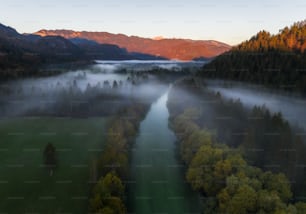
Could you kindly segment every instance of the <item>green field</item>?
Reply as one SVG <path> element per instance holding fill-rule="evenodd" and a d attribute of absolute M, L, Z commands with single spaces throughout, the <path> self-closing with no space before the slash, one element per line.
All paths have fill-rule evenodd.
<path fill-rule="evenodd" d="M 90 188 L 90 169 L 92 165 L 92 161 L 101 151 L 105 136 L 105 123 L 106 119 L 102 118 L 81 119 L 59 118 L 33 118 L 29 119 L 6 119 L 0 121 L 0 213 L 86 213 L 88 205 L 88 199 Z M 54 173 L 51 177 L 48 172 L 43 166 L 43 150 L 47 143 L 51 143 L 57 148 L 58 162 L 58 166 Z"/>

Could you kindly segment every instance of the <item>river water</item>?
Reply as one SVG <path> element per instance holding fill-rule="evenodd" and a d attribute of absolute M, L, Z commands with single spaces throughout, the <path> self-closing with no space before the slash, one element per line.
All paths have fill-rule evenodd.
<path fill-rule="evenodd" d="M 139 136 L 137 137 L 134 148 L 131 155 L 132 159 L 131 167 L 132 171 L 133 179 L 129 187 L 132 213 L 146 214 L 153 213 L 200 213 L 200 204 L 198 194 L 190 189 L 189 185 L 185 182 L 184 177 L 183 166 L 179 164 L 176 154 L 176 146 L 175 144 L 176 138 L 174 134 L 168 127 L 168 123 L 169 113 L 166 105 L 169 91 L 168 91 L 158 99 L 151 107 L 146 117 L 140 126 Z"/>

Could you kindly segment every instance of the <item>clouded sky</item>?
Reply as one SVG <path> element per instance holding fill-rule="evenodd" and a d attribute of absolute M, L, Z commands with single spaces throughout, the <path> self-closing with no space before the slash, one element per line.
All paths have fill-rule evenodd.
<path fill-rule="evenodd" d="M 29 33 L 37 31 L 41 29 L 66 29 L 96 31 L 105 31 L 113 33 L 123 33 L 129 35 L 136 35 L 146 37 L 151 37 L 160 36 L 172 38 L 210 39 L 222 41 L 233 45 L 249 38 L 257 32 L 263 29 L 276 33 L 285 26 L 290 25 L 294 22 L 306 19 L 306 0 L 254 0 L 250 1 L 244 0 L 157 0 L 153 1 L 137 0 L 54 0 L 47 1 L 41 0 L 0 0 L 1 23 L 15 28 L 22 33 Z"/>

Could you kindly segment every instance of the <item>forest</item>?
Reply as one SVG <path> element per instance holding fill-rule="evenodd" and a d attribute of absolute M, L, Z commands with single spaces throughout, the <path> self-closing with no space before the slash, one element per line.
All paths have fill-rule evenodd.
<path fill-rule="evenodd" d="M 305 186 L 304 175 L 300 177 L 300 182 L 297 181 L 300 173 L 305 173 L 302 168 L 299 172 L 294 164 L 306 162 L 303 152 L 305 146 L 303 142 L 290 127 L 280 114 L 272 114 L 263 107 L 255 107 L 250 111 L 246 111 L 238 100 L 226 100 L 218 93 L 210 92 L 195 79 L 189 78 L 177 82 L 173 87 L 169 95 L 168 106 L 170 113 L 170 125 L 177 136 L 180 157 L 185 166 L 186 179 L 193 189 L 202 195 L 204 213 L 306 213 L 306 203 L 302 202 Z M 299 183 L 293 183 L 289 176 L 293 174 L 297 177 L 292 178 Z M 284 163 L 280 160 L 283 156 L 287 158 Z M 290 174 L 287 170 L 297 170 Z"/>
<path fill-rule="evenodd" d="M 302 21 L 293 24 L 291 27 L 286 27 L 277 34 L 273 35 L 266 31 L 262 31 L 248 40 L 234 47 L 229 51 L 217 57 L 203 67 L 203 69 L 197 74 L 200 76 L 217 79 L 227 79 L 241 81 L 245 81 L 270 87 L 306 95 L 306 74 L 305 70 L 306 64 L 306 21 Z"/>

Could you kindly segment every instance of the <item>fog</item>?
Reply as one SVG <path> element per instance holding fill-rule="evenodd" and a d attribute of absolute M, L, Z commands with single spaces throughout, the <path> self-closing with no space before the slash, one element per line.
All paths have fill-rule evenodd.
<path fill-rule="evenodd" d="M 293 140 L 281 142 L 278 146 L 278 140 L 271 141 L 271 136 L 280 139 L 284 137 L 276 134 L 265 128 L 261 139 L 248 134 L 255 141 L 245 138 L 248 131 L 259 130 L 254 121 L 249 119 L 249 112 L 245 109 L 251 109 L 255 106 L 264 106 L 273 113 L 281 112 L 284 118 L 292 124 L 306 129 L 306 99 L 284 93 L 276 92 L 263 87 L 236 82 L 203 80 L 199 78 L 181 78 L 196 71 L 202 66 L 204 62 L 156 61 L 134 61 L 96 61 L 96 63 L 85 68 L 72 70 L 52 76 L 37 78 L 29 78 L 0 83 L 0 116 L 1 122 L 13 121 L 14 117 L 57 117 L 78 118 L 120 116 L 119 112 L 130 113 L 125 106 L 133 104 L 133 111 L 137 111 L 138 103 L 151 107 L 146 117 L 140 125 L 139 132 L 140 138 L 136 139 L 136 149 L 131 150 L 136 161 L 132 162 L 136 171 L 135 176 L 141 171 L 147 173 L 143 167 L 139 172 L 137 165 L 146 165 L 148 161 L 156 160 L 157 169 L 164 169 L 160 166 L 176 166 L 175 139 L 174 135 L 168 128 L 169 117 L 177 116 L 185 111 L 184 118 L 194 120 L 194 126 L 190 126 L 191 131 L 197 126 L 210 132 L 216 142 L 227 145 L 231 148 L 242 148 L 249 161 L 257 161 L 258 156 L 261 162 L 257 165 L 263 168 L 279 164 L 276 170 L 283 171 L 293 183 L 295 189 L 305 189 L 305 170 L 301 167 L 294 167 L 299 163 L 304 163 L 305 149 L 297 143 L 304 142 L 304 138 L 293 145 Z M 168 173 L 166 178 L 178 184 L 177 195 L 182 194 L 185 187 L 179 177 L 180 169 L 172 173 Z M 239 99 L 243 105 L 238 102 L 226 102 L 211 91 L 218 92 L 226 99 Z M 161 158 L 156 158 L 156 149 L 172 152 Z M 284 151 L 296 151 L 296 156 L 284 156 Z M 157 188 L 152 183 L 159 194 L 164 194 L 165 189 Z M 155 135 L 152 139 L 148 139 L 149 131 Z M 168 98 L 167 106 L 172 106 L 171 114 L 165 103 Z M 154 175 L 164 175 L 159 171 L 154 171 Z M 148 188 L 152 186 L 151 179 L 148 185 Z M 139 146 L 146 150 L 137 150 Z M 187 194 L 188 198 L 192 200 L 192 196 Z M 276 126 L 282 123 L 278 120 Z M 206 82 L 208 90 L 204 86 Z M 301 133 L 301 129 L 295 129 Z M 276 127 L 271 127 L 272 131 Z M 139 192 L 143 192 L 140 187 Z"/>
<path fill-rule="evenodd" d="M 106 105 L 115 112 L 116 106 L 131 99 L 136 99 L 145 102 L 158 94 L 162 94 L 168 87 L 168 83 L 160 80 L 154 73 L 154 70 L 164 69 L 174 72 L 184 68 L 190 63 L 171 61 L 97 61 L 97 64 L 88 67 L 83 69 L 72 70 L 55 76 L 36 78 L 30 78 L 8 82 L 0 84 L 0 117 L 25 116 L 42 116 L 70 116 L 66 114 L 71 110 L 72 106 L 79 108 L 84 108 L 87 104 L 86 111 L 94 105 L 95 111 L 89 116 L 101 115 L 102 109 L 105 114 L 107 110 Z M 197 67 L 201 63 L 194 63 Z M 78 116 L 75 112 L 72 116 Z"/>
<path fill-rule="evenodd" d="M 4 117 L 26 115 L 30 115 L 39 108 L 40 114 L 53 108 L 53 113 L 59 104 L 63 106 L 63 102 L 72 103 L 83 103 L 91 101 L 95 106 L 97 102 L 111 102 L 114 100 L 136 98 L 146 100 L 158 93 L 162 94 L 169 85 L 160 75 L 154 75 L 155 71 L 167 71 L 176 73 L 185 69 L 196 70 L 200 68 L 205 62 L 194 62 L 172 61 L 161 60 L 159 61 L 147 61 L 132 60 L 128 61 L 96 61 L 96 64 L 86 67 L 88 68 L 72 70 L 55 76 L 36 78 L 30 78 L 8 82 L 0 84 L 0 116 Z M 280 112 L 291 124 L 306 128 L 306 100 L 301 98 L 284 94 L 276 93 L 263 87 L 234 82 L 224 81 L 207 81 L 208 88 L 214 91 L 218 91 L 226 98 L 240 99 L 244 106 L 248 108 L 265 105 L 272 113 Z"/>
<path fill-rule="evenodd" d="M 101 61 L 97 60 L 96 62 L 100 64 L 101 68 L 107 70 L 108 68 L 116 70 L 125 69 L 129 71 L 144 71 L 156 69 L 160 68 L 162 69 L 166 69 L 174 71 L 181 71 L 184 69 L 194 70 L 195 71 L 203 66 L 206 62 L 204 61 L 189 61 L 167 60 L 134 60 L 112 61 Z"/>
<path fill-rule="evenodd" d="M 263 87 L 247 84 L 229 81 L 207 81 L 208 88 L 214 91 L 219 91 L 223 97 L 233 99 L 240 99 L 243 105 L 248 108 L 252 108 L 255 106 L 264 106 L 268 108 L 271 112 L 276 113 L 281 112 L 284 118 L 289 121 L 293 125 L 297 125 L 302 128 L 306 129 L 306 100 L 299 97 L 288 94 L 273 91 Z"/>

